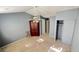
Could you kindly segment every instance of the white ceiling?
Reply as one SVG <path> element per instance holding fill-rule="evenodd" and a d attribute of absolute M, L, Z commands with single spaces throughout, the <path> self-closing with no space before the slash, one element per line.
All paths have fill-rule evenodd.
<path fill-rule="evenodd" d="M 35 6 L 37 7 L 31 6 L 0 6 L 0 13 L 7 13 L 20 12 L 25 12 L 35 16 L 37 15 L 41 15 L 45 17 L 47 17 L 52 16 L 56 14 L 56 12 L 67 10 L 72 9 L 79 8 L 79 6 Z"/>

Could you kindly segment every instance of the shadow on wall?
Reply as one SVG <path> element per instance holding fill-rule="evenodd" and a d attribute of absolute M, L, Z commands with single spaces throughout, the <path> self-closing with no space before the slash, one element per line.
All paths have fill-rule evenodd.
<path fill-rule="evenodd" d="M 8 43 L 3 36 L 1 32 L 0 33 L 0 47 L 4 46 L 4 45 L 8 44 Z"/>

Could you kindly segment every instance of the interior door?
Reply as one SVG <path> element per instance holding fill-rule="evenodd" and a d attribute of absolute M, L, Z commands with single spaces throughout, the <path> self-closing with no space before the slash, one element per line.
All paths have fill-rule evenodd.
<path fill-rule="evenodd" d="M 30 32 L 31 36 L 39 36 L 40 34 L 40 28 L 38 27 L 40 27 L 39 23 L 40 25 L 39 21 L 35 21 L 33 20 L 31 21 L 30 22 Z"/>

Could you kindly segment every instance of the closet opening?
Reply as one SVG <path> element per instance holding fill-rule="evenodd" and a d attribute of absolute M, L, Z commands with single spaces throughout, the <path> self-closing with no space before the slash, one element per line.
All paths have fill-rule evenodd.
<path fill-rule="evenodd" d="M 62 30 L 64 22 L 63 20 L 57 20 L 56 29 L 56 40 L 61 40 L 62 38 Z"/>
<path fill-rule="evenodd" d="M 49 34 L 49 18 L 45 18 L 45 33 Z"/>

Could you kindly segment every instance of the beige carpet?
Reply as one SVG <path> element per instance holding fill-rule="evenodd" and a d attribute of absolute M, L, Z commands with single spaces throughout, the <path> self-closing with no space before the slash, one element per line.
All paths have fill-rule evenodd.
<path fill-rule="evenodd" d="M 70 50 L 70 46 L 62 43 L 60 42 L 55 41 L 52 37 L 51 39 L 48 35 L 43 35 L 39 37 L 26 37 L 14 42 L 3 47 L 2 46 L 2 51 L 7 52 L 69 52 Z"/>

